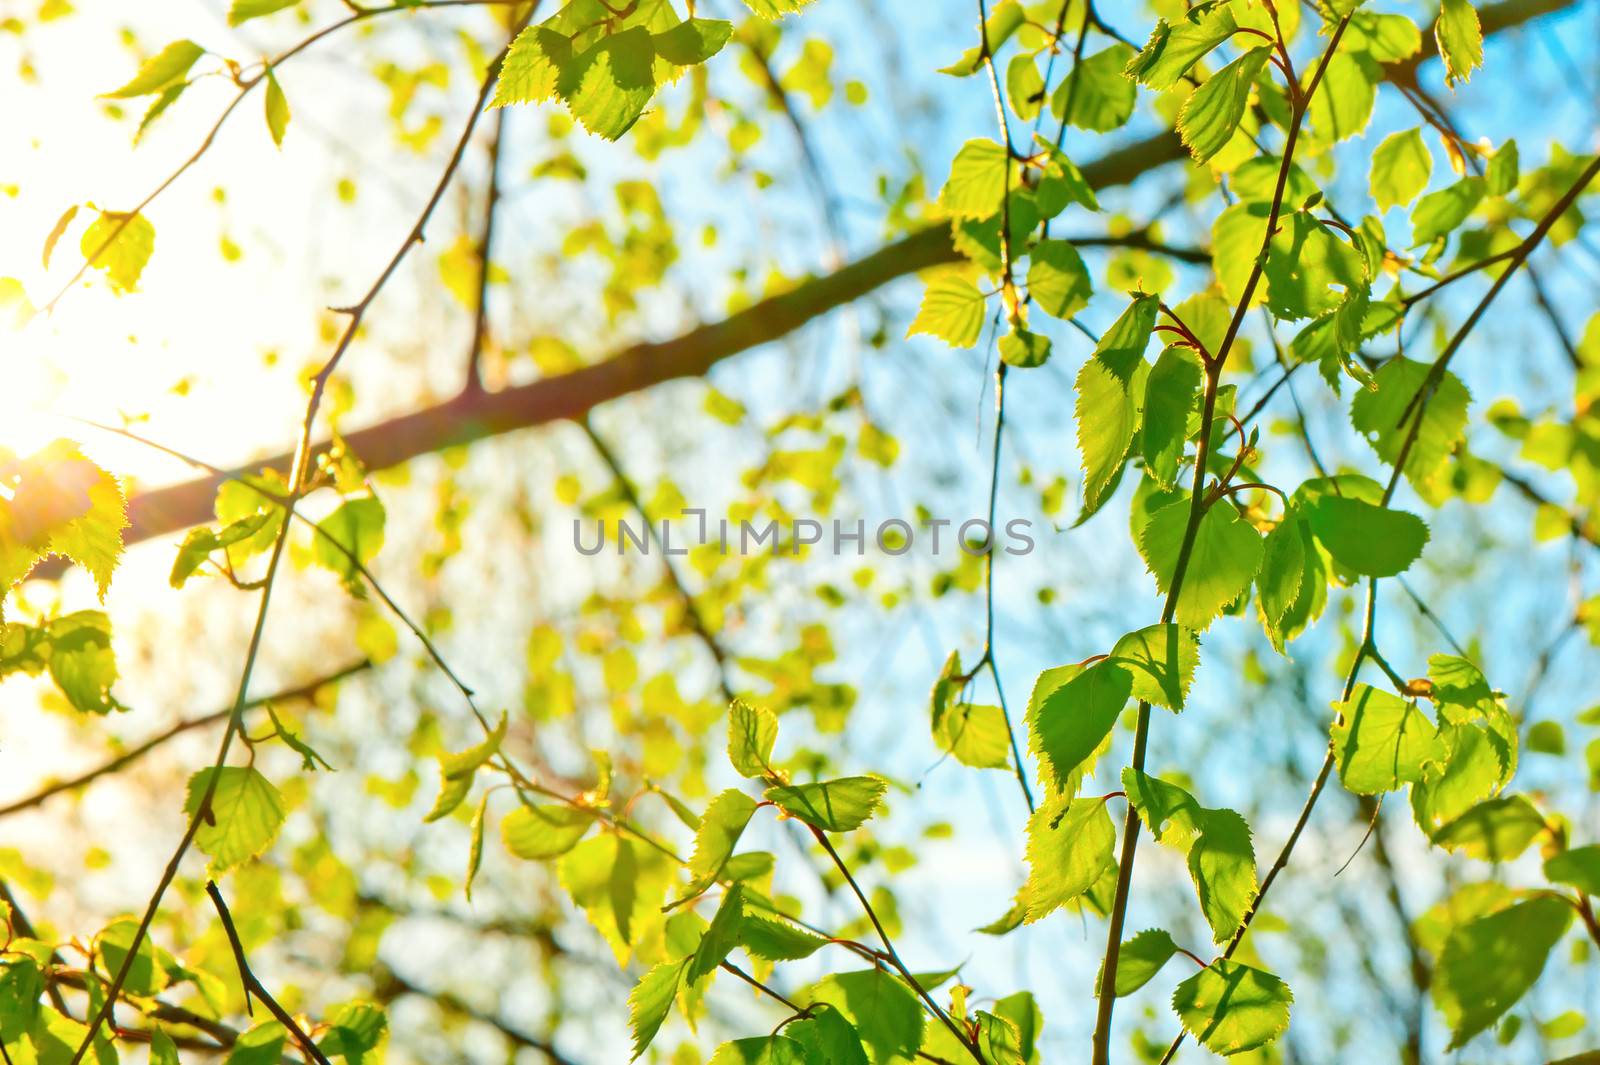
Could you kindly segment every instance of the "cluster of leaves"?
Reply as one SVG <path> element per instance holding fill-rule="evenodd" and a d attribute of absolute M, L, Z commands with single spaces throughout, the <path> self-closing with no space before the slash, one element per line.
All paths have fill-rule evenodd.
<path fill-rule="evenodd" d="M 551 17 L 520 32 L 506 57 L 493 101 L 496 106 L 537 103 L 558 97 L 586 130 L 611 141 L 620 138 L 635 124 L 659 89 L 718 54 L 734 32 L 731 21 L 679 16 L 668 0 L 636 0 L 619 9 L 599 0 L 572 0 Z M 799 9 L 808 0 L 745 0 L 746 7 L 769 20 Z"/>

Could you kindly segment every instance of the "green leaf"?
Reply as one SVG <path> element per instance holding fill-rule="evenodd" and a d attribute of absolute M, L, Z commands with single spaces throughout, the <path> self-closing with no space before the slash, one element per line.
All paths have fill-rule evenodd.
<path fill-rule="evenodd" d="M 1109 495 L 1122 469 L 1138 425 L 1137 413 L 1128 384 L 1116 375 L 1098 355 L 1085 363 L 1076 379 L 1076 411 L 1078 442 L 1084 473 L 1082 488 L 1084 509 L 1089 512 L 1096 511 Z"/>
<path fill-rule="evenodd" d="M 155 944 L 146 936 L 141 938 L 125 980 L 123 988 L 135 995 L 154 995 L 166 987 L 169 981 L 166 971 L 162 968 Z M 96 938 L 95 947 L 103 962 L 103 968 L 108 978 L 114 978 L 122 969 L 139 926 L 136 920 L 125 918 L 108 925 Z"/>
<path fill-rule="evenodd" d="M 193 775 L 188 783 L 185 813 L 192 819 L 200 816 L 200 825 L 194 836 L 195 845 L 211 859 L 212 869 L 220 872 L 251 859 L 266 850 L 275 839 L 285 819 L 285 811 L 279 791 L 254 767 L 207 767 Z M 202 818 L 199 812 L 201 803 L 214 777 L 216 782 L 209 808 Z"/>
<path fill-rule="evenodd" d="M 1186 854 L 1202 830 L 1204 809 L 1184 788 L 1130 767 L 1123 770 L 1121 778 L 1128 802 L 1132 805 L 1155 840 Z"/>
<path fill-rule="evenodd" d="M 1225 608 L 1247 591 L 1261 563 L 1263 550 L 1261 536 L 1224 500 L 1206 509 L 1199 523 L 1173 615 L 1177 623 L 1196 631 L 1203 631 Z M 1180 498 L 1154 512 L 1139 539 L 1139 549 L 1163 594 L 1169 594 L 1189 518 L 1190 499 Z"/>
<path fill-rule="evenodd" d="M 1184 145 L 1188 147 L 1196 162 L 1204 163 L 1222 149 L 1232 137 L 1244 115 L 1253 84 L 1271 53 L 1271 47 L 1260 47 L 1249 50 L 1206 80 L 1185 102 L 1179 114 L 1176 128 Z"/>
<path fill-rule="evenodd" d="M 1446 370 L 1431 393 L 1412 403 L 1427 382 L 1430 366 L 1398 355 L 1384 364 L 1374 376 L 1375 390 L 1361 390 L 1351 403 L 1351 422 L 1355 429 L 1364 435 L 1383 462 L 1395 464 L 1421 408 L 1422 421 L 1406 459 L 1404 475 L 1423 498 L 1436 501 L 1447 459 L 1463 439 L 1471 395 L 1456 376 Z"/>
<path fill-rule="evenodd" d="M 971 281 L 957 273 L 944 272 L 928 283 L 918 312 L 908 328 L 907 336 L 922 333 L 937 337 L 954 347 L 969 348 L 976 344 L 983 326 L 986 304 L 985 296 Z"/>
<path fill-rule="evenodd" d="M 803 1045 L 784 1034 L 743 1038 L 723 1043 L 718 1048 L 710 1061 L 709 1065 L 810 1065 L 811 1059 Z"/>
<path fill-rule="evenodd" d="M 342 1057 L 350 1065 L 362 1065 L 367 1055 L 379 1047 L 388 1031 L 388 1019 L 382 1007 L 370 1003 L 357 1001 L 344 1004 L 328 1018 L 329 1031 L 318 1041 L 318 1048 L 324 1055 Z"/>
<path fill-rule="evenodd" d="M 1544 896 L 1521 901 L 1503 910 L 1480 917 L 1452 930 L 1439 956 L 1431 994 L 1452 1032 L 1448 1051 L 1457 1049 L 1493 1024 L 1525 995 L 1542 973 L 1551 951 L 1565 934 L 1572 917 L 1572 908 L 1562 899 Z"/>
<path fill-rule="evenodd" d="M 1427 185 L 1432 169 L 1432 157 L 1418 128 L 1392 134 L 1385 138 L 1374 151 L 1369 179 L 1371 194 L 1380 211 L 1410 203 Z"/>
<path fill-rule="evenodd" d="M 1089 891 L 1100 878 L 1111 861 L 1116 833 L 1102 798 L 1075 799 L 1061 794 L 1042 803 L 1028 819 L 1026 853 L 1029 872 L 1022 891 L 1026 901 L 1026 923 L 1033 923 Z"/>
<path fill-rule="evenodd" d="M 155 235 L 153 225 L 141 215 L 103 211 L 85 231 L 80 239 L 80 252 L 106 275 L 114 291 L 121 293 L 133 291 L 153 251 Z"/>
<path fill-rule="evenodd" d="M 611 948 L 620 966 L 626 963 L 636 944 L 648 942 L 652 935 L 659 935 L 665 920 L 661 906 L 676 867 L 663 853 L 640 841 L 609 832 L 589 836 L 560 859 L 558 865 L 559 880 Z"/>
<path fill-rule="evenodd" d="M 1338 564 L 1362 576 L 1387 577 L 1403 572 L 1419 557 L 1430 536 L 1426 524 L 1415 515 L 1374 505 L 1358 498 L 1330 495 L 1322 495 L 1309 508 L 1310 528 Z"/>
<path fill-rule="evenodd" d="M 747 912 L 739 930 L 739 943 L 752 957 L 771 962 L 798 960 L 809 956 L 828 944 L 828 940 L 782 921 Z"/>
<path fill-rule="evenodd" d="M 1142 932 L 1122 943 L 1119 951 L 1114 997 L 1123 997 L 1137 991 L 1151 980 L 1177 952 L 1177 947 L 1169 933 L 1161 929 L 1150 929 Z M 1104 967 L 1102 963 L 1101 975 L 1096 979 L 1097 995 L 1103 994 L 1103 977 Z"/>
<path fill-rule="evenodd" d="M 1187 17 L 1173 24 L 1160 20 L 1145 46 L 1127 65 L 1125 74 L 1157 92 L 1172 88 L 1200 59 L 1236 32 L 1238 26 L 1228 4 L 1215 5 L 1201 5 Z"/>
<path fill-rule="evenodd" d="M 1551 882 L 1571 885 L 1586 895 L 1600 896 L 1600 845 L 1589 845 L 1564 850 L 1546 860 L 1543 867 L 1545 875 Z"/>
<path fill-rule="evenodd" d="M 694 848 L 688 866 L 695 879 L 683 895 L 671 905 L 676 906 L 701 894 L 722 875 L 744 830 L 757 807 L 756 801 L 737 789 L 727 789 L 712 800 L 696 831 Z"/>
<path fill-rule="evenodd" d="M 1009 767 L 1010 735 L 1004 713 L 999 706 L 957 703 L 941 719 L 935 740 L 941 750 L 952 755 L 963 764 L 970 767 L 1004 769 Z"/>
<path fill-rule="evenodd" d="M 833 974 L 799 993 L 798 1000 L 803 1007 L 823 1002 L 835 1008 L 854 1026 L 874 1065 L 894 1065 L 911 1060 L 922 1045 L 924 1020 L 921 1005 L 915 995 L 900 978 L 876 968 Z"/>
<path fill-rule="evenodd" d="M 1027 20 L 1026 12 L 1017 0 L 1003 0 L 991 9 L 985 25 L 984 34 L 991 54 L 997 53 L 1000 48 Z M 939 70 L 938 72 L 957 77 L 965 77 L 979 72 L 984 66 L 984 50 L 981 43 L 967 49 L 956 62 Z"/>
<path fill-rule="evenodd" d="M 1187 863 L 1201 907 L 1218 943 L 1225 941 L 1236 932 L 1258 889 L 1252 840 L 1248 825 L 1237 812 L 1224 808 L 1203 808 L 1184 788 L 1130 768 L 1121 777 L 1129 801 L 1156 840 L 1187 854 Z"/>
<path fill-rule="evenodd" d="M 617 140 L 633 125 L 655 93 L 654 62 L 656 55 L 650 31 L 636 26 L 606 36 L 587 50 L 559 68 L 556 90 L 585 129 L 607 140 Z"/>
<path fill-rule="evenodd" d="M 969 139 L 957 153 L 952 163 L 950 175 L 939 197 L 940 206 L 948 217 L 980 219 L 1000 213 L 1006 189 L 1007 154 L 1005 148 L 992 139 Z"/>
<path fill-rule="evenodd" d="M 1065 120 L 1072 126 L 1097 132 L 1108 132 L 1124 126 L 1132 114 L 1136 97 L 1136 84 L 1122 73 L 1135 54 L 1129 46 L 1118 43 L 1085 59 L 1074 67 L 1051 95 L 1051 108 L 1056 118 Z"/>
<path fill-rule="evenodd" d="M 236 26 L 255 18 L 265 16 L 295 5 L 300 0 L 234 0 L 227 15 L 229 26 Z"/>
<path fill-rule="evenodd" d="M 1019 53 L 1013 57 L 1007 66 L 1005 80 L 1006 94 L 1015 113 L 1025 121 L 1032 121 L 1039 112 L 1044 100 L 1045 86 L 1034 56 L 1027 53 Z"/>
<path fill-rule="evenodd" d="M 273 511 L 262 511 L 216 530 L 203 526 L 191 529 L 180 547 L 168 580 L 172 587 L 179 588 L 206 562 L 214 551 L 242 542 L 254 536 L 275 516 Z"/>
<path fill-rule="evenodd" d="M 1068 241 L 1051 239 L 1042 241 L 1032 249 L 1027 277 L 1028 291 L 1034 302 L 1048 314 L 1061 319 L 1071 318 L 1086 306 L 1093 291 L 1087 268 L 1073 246 Z"/>
<path fill-rule="evenodd" d="M 653 1040 L 667 1017 L 677 993 L 683 974 L 693 960 L 691 956 L 678 961 L 658 964 L 649 970 L 629 996 L 628 1002 L 633 1043 L 632 1061 L 641 1056 Z"/>
<path fill-rule="evenodd" d="M 1025 1065 L 1041 1065 L 1037 1045 L 1044 1026 L 1044 1017 L 1032 994 L 1026 991 L 1020 991 L 1000 999 L 995 1003 L 994 1013 L 1010 1022 L 1018 1034 L 1017 1057 Z"/>
<path fill-rule="evenodd" d="M 563 34 L 545 26 L 530 26 L 521 31 L 507 52 L 490 106 L 497 107 L 523 103 L 538 103 L 556 96 L 561 68 L 571 63 L 571 41 Z"/>
<path fill-rule="evenodd" d="M 876 811 L 888 786 L 882 778 L 870 776 L 853 776 L 822 782 L 775 786 L 765 791 L 765 798 L 775 803 L 788 814 L 818 829 L 835 832 L 850 831 L 865 823 Z"/>
<path fill-rule="evenodd" d="M 1265 239 L 1266 223 L 1271 206 L 1258 200 L 1242 199 L 1220 211 L 1212 226 L 1212 243 L 1211 252 L 1213 269 L 1224 294 L 1230 302 L 1237 304 L 1243 299 L 1244 289 L 1257 261 Z M 1265 296 L 1259 285 L 1251 301 L 1258 302 Z"/>
<path fill-rule="evenodd" d="M 1496 794 L 1511 777 L 1511 757 L 1503 740 L 1488 729 L 1474 724 L 1441 725 L 1438 732 L 1441 755 L 1425 769 L 1423 780 L 1413 786 L 1410 798 L 1418 825 L 1431 834 L 1444 824 L 1458 818 L 1477 803 Z"/>
<path fill-rule="evenodd" d="M 1279 230 L 1272 240 L 1264 272 L 1267 287 L 1266 302 L 1273 315 L 1285 321 L 1319 316 L 1338 308 L 1352 292 L 1363 289 L 1367 284 L 1366 271 L 1359 252 L 1309 213 L 1297 211 L 1281 222 Z"/>
<path fill-rule="evenodd" d="M 1113 661 L 1103 660 L 1083 670 L 1029 707 L 1028 720 L 1030 749 L 1039 760 L 1041 775 L 1060 794 L 1068 794 L 1075 789 L 1085 765 L 1106 739 L 1128 701 L 1133 683 L 1133 671 Z"/>
<path fill-rule="evenodd" d="M 1353 50 L 1363 51 L 1381 63 L 1396 63 L 1414 56 L 1421 48 L 1421 32 L 1412 18 L 1404 15 L 1375 12 L 1369 9 L 1357 9 L 1350 19 L 1343 40 Z"/>
<path fill-rule="evenodd" d="M 1308 527 L 1297 506 L 1288 511 L 1283 520 L 1264 538 L 1262 566 L 1256 577 L 1259 610 L 1264 629 L 1275 649 L 1282 653 L 1286 640 L 1283 624 L 1301 595 L 1303 582 L 1307 580 L 1306 559 Z"/>
<path fill-rule="evenodd" d="M 653 46 L 656 54 L 668 62 L 680 66 L 690 66 L 704 63 L 720 51 L 732 35 L 733 25 L 729 21 L 694 17 L 677 24 L 668 31 L 652 34 Z"/>
<path fill-rule="evenodd" d="M 1382 78 L 1382 69 L 1376 61 L 1364 54 L 1341 50 L 1334 53 L 1327 65 L 1308 110 L 1309 121 L 1321 141 L 1335 143 L 1361 133 L 1368 125 L 1377 96 L 1377 84 Z"/>
<path fill-rule="evenodd" d="M 1257 894 L 1257 875 L 1250 830 L 1242 816 L 1229 809 L 1203 809 L 1199 818 L 1200 832 L 1188 852 L 1188 866 L 1197 891 L 1203 914 L 1212 928 L 1215 942 L 1221 943 L 1228 940 L 1240 927 L 1243 917 Z"/>
<path fill-rule="evenodd" d="M 45 981 L 39 965 L 33 959 L 18 955 L 11 958 L 0 970 L 0 1040 L 9 1046 L 33 1030 L 40 1015 L 40 1004 L 45 988 Z M 9 907 L 0 910 L 0 917 L 11 920 L 11 912 Z"/>
<path fill-rule="evenodd" d="M 1481 177 L 1469 176 L 1449 186 L 1423 196 L 1412 211 L 1411 219 L 1413 247 L 1425 245 L 1450 234 L 1468 218 L 1485 194 L 1485 182 Z"/>
<path fill-rule="evenodd" d="M 267 83 L 264 106 L 266 122 L 275 145 L 281 147 L 290 119 L 290 109 L 286 98 L 274 74 L 269 68 L 266 75 Z"/>
<path fill-rule="evenodd" d="M 1010 332 L 999 341 L 999 350 L 1002 360 L 1010 366 L 1021 368 L 1032 368 L 1041 366 L 1048 360 L 1051 353 L 1051 342 L 1049 338 L 1014 325 Z"/>
<path fill-rule="evenodd" d="M 151 1038 L 150 1065 L 181 1065 L 176 1045 L 171 1037 L 163 1030 L 157 1027 L 151 1027 Z"/>
<path fill-rule="evenodd" d="M 1453 88 L 1457 82 L 1466 82 L 1469 78 L 1472 70 L 1483 64 L 1483 40 L 1478 15 L 1469 0 L 1442 0 L 1440 11 L 1435 27 L 1435 34 L 1439 52 L 1446 65 L 1446 83 Z"/>
<path fill-rule="evenodd" d="M 743 890 L 740 885 L 734 884 L 725 893 L 721 903 L 690 961 L 685 977 L 692 984 L 714 972 L 732 950 L 739 945 L 741 925 L 744 917 Z"/>
<path fill-rule="evenodd" d="M 1488 196 L 1505 196 L 1516 190 L 1519 178 L 1519 154 L 1516 141 L 1511 138 L 1490 158 L 1485 175 L 1485 191 Z"/>
<path fill-rule="evenodd" d="M 1235 961 L 1220 959 L 1180 984 L 1173 994 L 1172 1004 L 1185 1029 L 1211 1051 L 1228 1056 L 1265 1046 L 1275 1041 L 1288 1026 L 1293 996 L 1287 985 L 1272 974 Z"/>
<path fill-rule="evenodd" d="M 1001 1065 L 1022 1065 L 1021 1037 L 1016 1025 L 1009 1020 L 986 1011 L 978 1011 L 975 1016 L 976 1041 L 985 1061 Z"/>
<path fill-rule="evenodd" d="M 1513 860 L 1521 855 L 1536 838 L 1549 830 L 1545 819 L 1527 799 L 1520 795 L 1510 795 L 1481 802 L 1433 834 L 1433 842 L 1449 851 L 1459 851 L 1475 859 L 1499 863 Z"/>
<path fill-rule="evenodd" d="M 1074 202 L 1090 211 L 1099 211 L 1099 205 L 1093 189 L 1080 170 L 1062 150 L 1043 134 L 1035 134 L 1035 141 L 1048 157 L 1037 187 L 1038 204 L 1041 215 L 1052 218 Z"/>
<path fill-rule="evenodd" d="M 1131 697 L 1176 711 L 1181 711 L 1199 661 L 1199 642 L 1195 633 L 1176 624 L 1152 625 L 1123 636 L 1112 649 L 1110 660 L 1125 668 L 1132 676 Z"/>
<path fill-rule="evenodd" d="M 186 81 L 181 81 L 165 87 L 148 107 L 140 122 L 135 134 L 134 140 L 137 144 L 151 125 L 184 94 L 190 83 Z"/>
<path fill-rule="evenodd" d="M 441 788 L 434 805 L 424 817 L 425 822 L 437 821 L 451 813 L 465 799 L 471 788 L 476 770 L 497 754 L 508 727 L 508 717 L 503 712 L 497 725 L 483 741 L 459 753 L 445 753 L 440 756 L 441 770 Z"/>
<path fill-rule="evenodd" d="M 491 793 L 486 791 L 480 798 L 470 822 L 470 836 L 469 855 L 464 884 L 465 897 L 471 902 L 472 885 L 481 866 L 487 813 Z"/>
<path fill-rule="evenodd" d="M 1365 684 L 1357 686 L 1349 700 L 1333 705 L 1340 717 L 1331 727 L 1332 744 L 1341 781 L 1348 790 L 1360 794 L 1379 794 L 1422 779 L 1425 765 L 1440 754 L 1434 727 L 1413 703 Z"/>
<path fill-rule="evenodd" d="M 743 700 L 735 699 L 730 706 L 728 730 L 728 755 L 734 769 L 744 777 L 757 779 L 773 772 L 770 762 L 778 731 L 777 717 L 766 707 L 753 707 Z"/>
<path fill-rule="evenodd" d="M 596 818 L 592 811 L 565 804 L 526 805 L 522 803 L 506 815 L 501 822 L 501 835 L 506 848 L 515 856 L 530 860 L 542 860 L 558 857 L 568 852 L 580 841 Z"/>
<path fill-rule="evenodd" d="M 190 40 L 180 40 L 167 45 L 160 52 L 146 60 L 132 79 L 122 87 L 105 95 L 112 98 L 130 98 L 163 92 L 175 83 L 181 81 L 196 61 L 204 54 L 204 48 Z"/>
<path fill-rule="evenodd" d="M 1143 419 L 1142 446 L 1147 471 L 1163 487 L 1174 488 L 1187 440 L 1187 424 L 1203 379 L 1203 371 L 1195 354 L 1188 347 L 1170 346 L 1160 354 L 1146 383 Z"/>
<path fill-rule="evenodd" d="M 331 514 L 317 525 L 321 533 L 313 540 L 313 556 L 317 563 L 337 574 L 351 587 L 360 587 L 361 575 L 357 565 L 364 567 L 376 557 L 383 545 L 387 512 L 379 499 L 370 496 L 346 500 Z"/>
<path fill-rule="evenodd" d="M 269 1021 L 254 1026 L 239 1037 L 226 1060 L 226 1065 L 278 1065 L 289 1036 L 286 1029 L 276 1021 Z M 62 1060 L 63 1065 L 67 1059 L 65 1055 Z"/>
<path fill-rule="evenodd" d="M 784 1033 L 803 1047 L 806 1054 L 805 1065 L 812 1065 L 819 1062 L 825 1065 L 869 1065 L 860 1037 L 855 1028 L 837 1009 L 827 1005 L 815 1005 L 808 1015 L 785 1026 Z"/>
<path fill-rule="evenodd" d="M 110 691 L 118 675 L 112 640 L 110 619 L 100 611 L 79 611 L 51 620 L 46 627 L 49 640 L 49 671 L 52 679 L 74 709 L 87 713 L 105 714 L 125 708 Z"/>
<path fill-rule="evenodd" d="M 1094 358 L 1100 362 L 1110 374 L 1127 385 L 1132 384 L 1137 368 L 1143 363 L 1143 354 L 1153 333 L 1160 302 L 1157 296 L 1139 293 L 1102 337 L 1094 352 Z"/>
<path fill-rule="evenodd" d="M 746 6 L 754 13 L 762 18 L 770 21 L 779 19 L 789 14 L 798 12 L 813 0 L 743 0 Z"/>

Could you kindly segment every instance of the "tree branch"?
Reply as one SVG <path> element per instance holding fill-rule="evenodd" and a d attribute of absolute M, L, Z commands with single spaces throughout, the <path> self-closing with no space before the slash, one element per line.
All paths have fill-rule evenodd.
<path fill-rule="evenodd" d="M 835 271 L 807 281 L 718 322 L 702 325 L 668 341 L 634 344 L 597 363 L 574 372 L 491 393 L 467 391 L 443 403 L 389 419 L 345 436 L 350 447 L 372 469 L 389 468 L 424 454 L 555 421 L 578 418 L 600 404 L 670 380 L 701 376 L 722 360 L 791 333 L 815 319 L 906 275 L 957 260 L 947 223 L 938 223 L 907 235 Z M 125 543 L 138 542 L 210 521 L 215 493 L 224 478 L 211 476 L 136 494 L 130 501 Z M 1113 151 L 1081 167 L 1086 180 L 1096 191 L 1129 184 L 1148 172 L 1187 157 L 1177 134 L 1168 130 Z M 1484 35 L 1508 30 L 1545 14 L 1573 6 L 1578 0 L 1507 0 L 1480 9 Z M 1421 59 L 1435 54 L 1430 34 L 1419 57 L 1384 69 L 1390 79 L 1414 70 Z M 32 571 L 36 579 L 55 579 L 67 568 L 64 559 L 51 558 Z M 269 467 L 287 471 L 293 456 L 281 453 L 244 465 L 241 470 Z M 1115 246 L 1120 238 L 1090 237 L 1069 240 L 1081 246 Z M 1194 249 L 1178 256 L 1196 262 L 1204 253 Z M 1128 246 L 1149 247 L 1149 238 L 1141 235 L 1140 242 Z"/>

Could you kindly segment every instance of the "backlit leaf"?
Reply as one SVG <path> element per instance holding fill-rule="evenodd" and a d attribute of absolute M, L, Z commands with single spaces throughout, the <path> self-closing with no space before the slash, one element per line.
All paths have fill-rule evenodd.
<path fill-rule="evenodd" d="M 1380 211 L 1410 203 L 1426 186 L 1432 170 L 1432 158 L 1417 128 L 1391 134 L 1385 138 L 1374 151 L 1369 179 L 1371 194 Z"/>
<path fill-rule="evenodd" d="M 1550 954 L 1569 927 L 1574 910 L 1563 900 L 1546 896 L 1528 899 L 1455 928 L 1450 934 L 1439 957 L 1432 994 L 1452 1033 L 1448 1051 L 1460 1047 L 1488 1028 L 1523 997 L 1541 975 Z"/>
<path fill-rule="evenodd" d="M 97 218 L 84 232 L 80 240 L 80 250 L 84 257 L 105 274 L 115 292 L 123 293 L 134 290 L 153 251 L 155 232 L 150 222 L 141 215 L 102 211 Z"/>
<path fill-rule="evenodd" d="M 765 791 L 765 797 L 792 816 L 818 829 L 835 832 L 845 832 L 859 827 L 875 813 L 887 788 L 887 783 L 879 777 L 855 776 L 822 782 L 775 786 Z"/>
<path fill-rule="evenodd" d="M 1438 19 L 1435 26 L 1435 34 L 1440 54 L 1446 63 L 1446 83 L 1451 86 L 1468 80 L 1473 69 L 1482 65 L 1483 59 L 1482 33 L 1478 16 L 1470 0 L 1442 0 Z"/>
<path fill-rule="evenodd" d="M 1379 794 L 1422 779 L 1425 764 L 1438 755 L 1434 726 L 1412 703 L 1367 685 L 1358 685 L 1348 701 L 1334 705 L 1341 718 L 1331 726 L 1332 743 L 1340 777 L 1346 788 L 1360 794 Z"/>
<path fill-rule="evenodd" d="M 1092 293 L 1092 286 L 1087 269 L 1077 251 L 1067 241 L 1051 239 L 1040 242 L 1031 252 L 1027 280 L 1028 291 L 1035 303 L 1052 316 L 1063 319 L 1070 318 L 1085 307 Z"/>
<path fill-rule="evenodd" d="M 1226 606 L 1247 592 L 1261 563 L 1263 550 L 1261 536 L 1227 502 L 1219 502 L 1206 510 L 1198 525 L 1178 596 L 1174 618 L 1178 623 L 1196 631 L 1204 631 Z M 1169 593 L 1185 537 L 1191 505 L 1187 498 L 1177 499 L 1154 513 L 1139 539 L 1139 548 L 1163 595 Z"/>
<path fill-rule="evenodd" d="M 1095 753 L 1110 732 L 1128 701 L 1133 684 L 1133 669 L 1107 659 L 1092 665 L 1052 691 L 1028 711 L 1029 747 L 1039 760 L 1041 774 L 1058 793 L 1067 794 L 1074 790 L 1083 764 Z"/>
<path fill-rule="evenodd" d="M 1229 5 L 1219 4 L 1201 8 L 1187 17 L 1172 23 L 1160 19 L 1143 49 L 1128 64 L 1124 73 L 1151 89 L 1161 91 L 1171 88 L 1204 56 L 1235 33 L 1238 27 Z"/>
<path fill-rule="evenodd" d="M 596 816 L 591 811 L 564 804 L 523 805 L 516 806 L 501 822 L 501 837 L 507 849 L 515 856 L 531 860 L 542 860 L 560 856 L 576 845 L 594 821 Z"/>
<path fill-rule="evenodd" d="M 1035 922 L 1087 892 L 1100 878 L 1107 864 L 1112 861 L 1115 832 L 1110 816 L 1100 798 L 1073 798 L 1061 794 L 1039 805 L 1028 821 L 1026 853 L 1029 871 L 1023 890 L 1026 904 L 1026 922 Z"/>
<path fill-rule="evenodd" d="M 120 88 L 106 95 L 115 98 L 129 98 L 161 92 L 184 77 L 196 61 L 204 54 L 204 50 L 193 41 L 181 40 L 167 45 L 161 51 L 144 62 L 133 79 Z"/>
<path fill-rule="evenodd" d="M 1251 49 L 1207 79 L 1186 101 L 1178 117 L 1177 130 L 1196 161 L 1203 163 L 1217 154 L 1230 140 L 1244 115 L 1253 84 L 1271 53 L 1270 47 Z"/>
<path fill-rule="evenodd" d="M 300 0 L 233 0 L 228 13 L 229 26 L 236 26 L 255 18 L 265 16 L 295 5 Z"/>
<path fill-rule="evenodd" d="M 1148 983 L 1178 951 L 1169 933 L 1161 929 L 1150 929 L 1142 932 L 1122 943 L 1119 952 L 1114 995 L 1119 998 L 1131 994 Z M 1103 975 L 1097 979 L 1097 989 L 1103 981 Z"/>
<path fill-rule="evenodd" d="M 1146 382 L 1143 419 L 1142 443 L 1146 469 L 1153 478 L 1164 487 L 1174 487 L 1187 440 L 1187 424 L 1202 383 L 1203 371 L 1194 353 L 1187 347 L 1172 346 L 1165 349 L 1158 358 Z"/>
<path fill-rule="evenodd" d="M 940 205 L 947 215 L 957 218 L 986 218 L 1000 212 L 1006 187 L 1006 151 L 1003 146 L 990 139 L 973 139 L 967 141 L 957 153 L 952 163 L 949 177 L 939 197 Z"/>
<path fill-rule="evenodd" d="M 1210 1050 L 1225 1056 L 1244 1052 L 1273 1043 L 1288 1026 L 1293 995 L 1284 983 L 1272 974 L 1235 961 L 1219 959 L 1179 985 L 1173 994 L 1172 1004 L 1185 1029 Z"/>
<path fill-rule="evenodd" d="M 1316 537 L 1337 563 L 1363 576 L 1386 577 L 1403 572 L 1419 557 L 1429 537 L 1427 526 L 1415 515 L 1374 505 L 1359 499 L 1328 494 L 1317 499 L 1309 509 L 1310 526 Z"/>
<path fill-rule="evenodd" d="M 945 272 L 928 283 L 920 308 L 908 329 L 907 336 L 922 333 L 937 337 L 954 347 L 969 348 L 976 344 L 982 329 L 986 310 L 986 299 L 974 283 L 959 274 Z"/>
<path fill-rule="evenodd" d="M 254 767 L 225 766 L 220 768 L 206 768 L 193 775 L 188 782 L 185 812 L 191 819 L 200 815 L 200 826 L 194 836 L 195 845 L 211 859 L 211 868 L 220 872 L 257 856 L 273 843 L 285 818 L 285 811 L 279 791 Z M 201 817 L 199 807 L 214 777 L 215 786 L 207 812 Z"/>

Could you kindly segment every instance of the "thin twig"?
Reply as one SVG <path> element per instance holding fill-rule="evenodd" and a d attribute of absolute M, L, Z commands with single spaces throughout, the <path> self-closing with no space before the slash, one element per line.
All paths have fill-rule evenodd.
<path fill-rule="evenodd" d="M 251 969 L 230 913 L 222 895 L 214 881 L 207 880 L 206 890 L 217 911 L 234 956 L 244 988 L 246 1012 L 250 1013 L 251 995 L 261 1001 L 276 1020 L 294 1037 L 308 1058 L 322 1065 L 331 1065 L 327 1058 L 289 1012 L 274 998 Z"/>

